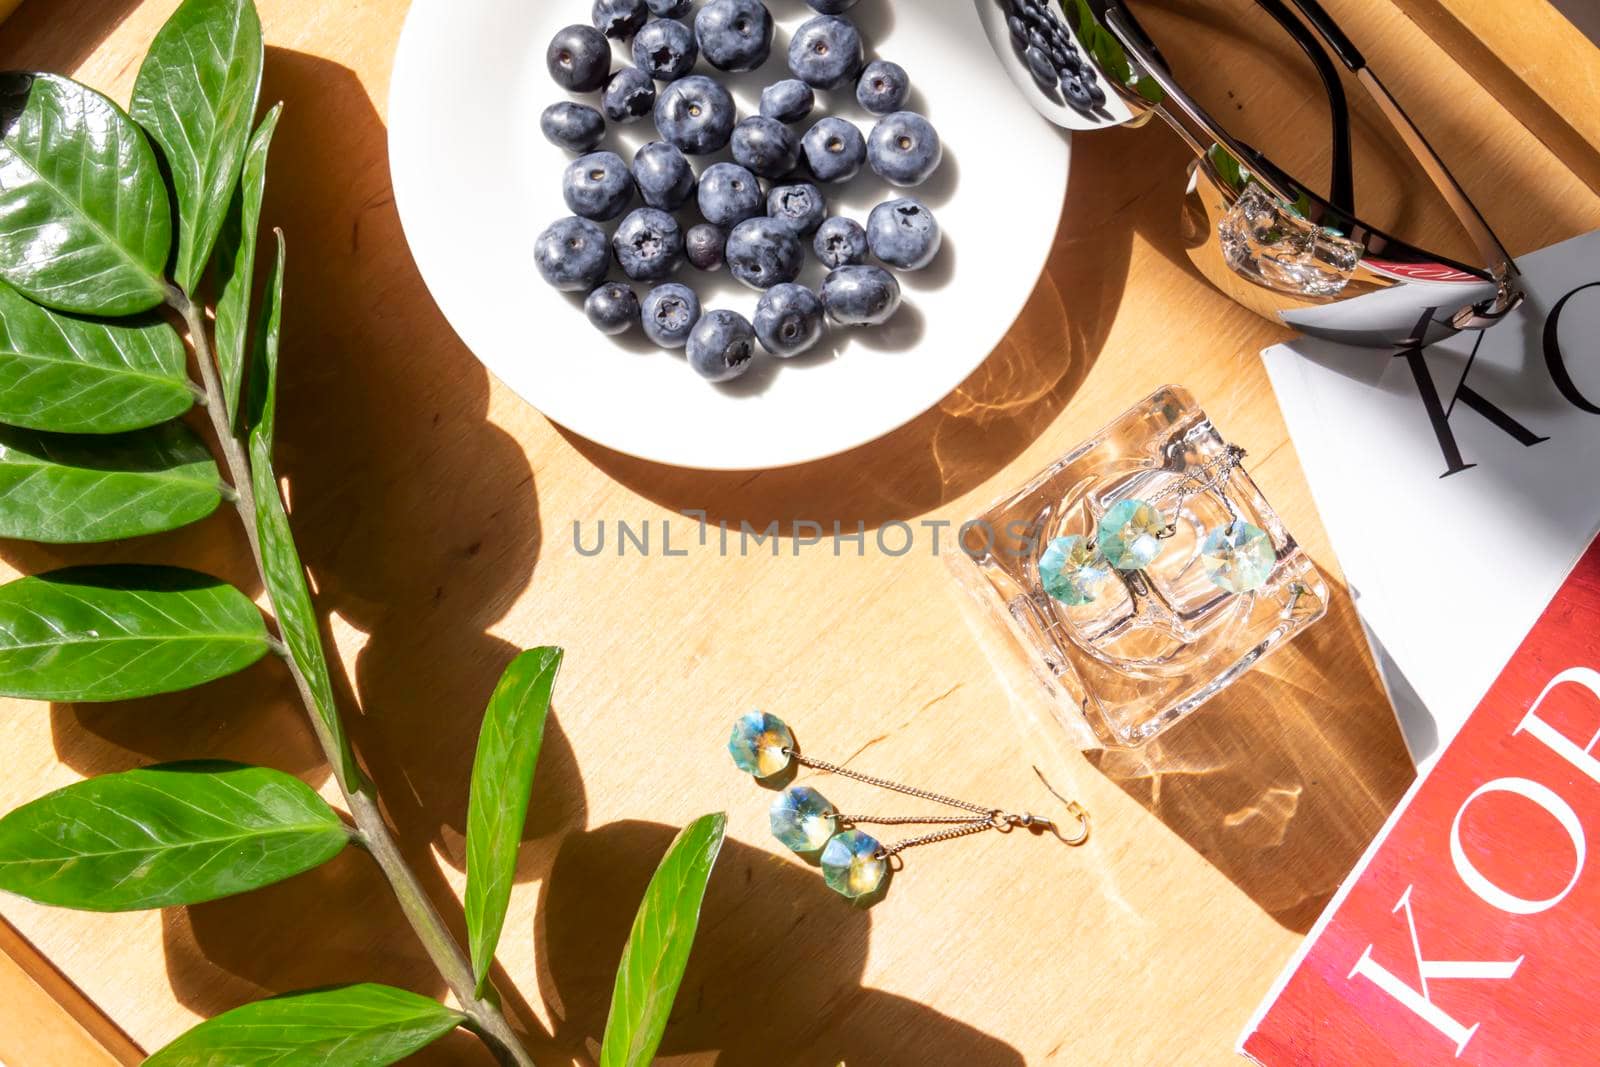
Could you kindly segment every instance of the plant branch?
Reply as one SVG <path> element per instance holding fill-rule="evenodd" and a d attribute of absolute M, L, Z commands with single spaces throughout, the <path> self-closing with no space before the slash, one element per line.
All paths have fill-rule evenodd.
<path fill-rule="evenodd" d="M 471 965 L 398 848 L 381 810 L 374 785 L 364 774 L 346 784 L 336 772 L 335 778 L 358 830 L 357 840 L 372 856 L 393 890 L 407 919 L 436 968 L 451 989 L 474 1030 L 504 1067 L 537 1067 L 523 1047 L 493 997 L 478 998 Z M 171 290 L 167 299 L 187 324 L 204 388 L 205 402 L 234 491 L 232 502 L 239 514 L 259 574 L 265 582 L 249 459 L 230 421 L 207 333 L 204 310 L 176 288 Z M 286 662 L 325 757 L 335 769 L 343 763 L 339 747 L 316 713 L 309 682 L 296 662 L 279 641 L 274 649 Z"/>

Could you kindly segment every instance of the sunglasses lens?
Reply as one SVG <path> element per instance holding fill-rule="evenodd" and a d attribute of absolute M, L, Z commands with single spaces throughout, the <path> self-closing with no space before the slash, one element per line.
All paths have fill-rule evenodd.
<path fill-rule="evenodd" d="M 1216 225 L 1224 262 L 1235 272 L 1262 285 L 1283 292 L 1314 297 L 1331 297 L 1343 292 L 1359 264 L 1360 246 L 1295 214 L 1259 184 L 1251 181 Z"/>

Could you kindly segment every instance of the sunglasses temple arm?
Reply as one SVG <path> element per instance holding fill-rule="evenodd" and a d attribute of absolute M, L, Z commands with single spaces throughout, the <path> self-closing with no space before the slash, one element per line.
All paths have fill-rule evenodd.
<path fill-rule="evenodd" d="M 1425 137 L 1368 66 L 1363 55 L 1317 0 L 1288 0 L 1322 38 L 1344 66 L 1353 73 L 1419 162 L 1472 239 L 1482 260 L 1504 286 L 1520 276 L 1514 261 L 1482 215 Z"/>

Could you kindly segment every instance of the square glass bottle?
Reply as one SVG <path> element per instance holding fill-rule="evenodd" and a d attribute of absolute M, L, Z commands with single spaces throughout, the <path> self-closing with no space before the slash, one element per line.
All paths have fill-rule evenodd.
<path fill-rule="evenodd" d="M 1327 590 L 1321 577 L 1240 465 L 1238 456 L 1186 390 L 1168 385 L 1139 403 L 1013 494 L 962 526 L 954 565 L 962 582 L 1017 642 L 1032 674 L 1045 685 L 1052 709 L 1084 747 L 1136 747 L 1154 738 L 1325 613 Z M 1039 566 L 1054 540 L 1077 536 L 1092 550 L 1106 513 L 1124 501 L 1148 501 L 1164 526 L 1155 558 L 1141 569 L 1117 570 L 1098 557 L 1096 569 L 1106 571 L 1087 603 L 1071 604 L 1046 594 Z M 1271 546 L 1260 555 L 1266 578 L 1248 591 L 1232 592 L 1213 578 L 1215 559 L 1203 551 L 1211 535 L 1246 530 L 1244 523 L 1263 531 Z"/>

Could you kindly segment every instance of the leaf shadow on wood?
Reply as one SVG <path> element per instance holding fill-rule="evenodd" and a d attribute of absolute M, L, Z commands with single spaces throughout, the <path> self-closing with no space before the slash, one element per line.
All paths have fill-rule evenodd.
<path fill-rule="evenodd" d="M 705 510 L 708 521 L 748 522 L 760 528 L 776 520 L 782 534 L 793 535 L 795 522 L 839 520 L 848 533 L 858 521 L 870 529 L 889 521 L 912 519 L 979 486 L 1033 443 L 1074 397 L 1104 347 L 1107 329 L 1122 301 L 1135 234 L 1161 246 L 1166 255 L 1187 264 L 1178 230 L 1178 211 L 1187 155 L 1180 141 L 1162 131 L 1116 129 L 1074 139 L 1069 189 L 1050 256 L 1026 306 L 1000 345 L 967 379 L 930 411 L 878 440 L 828 459 L 767 471 L 712 472 L 668 467 L 623 455 L 561 429 L 574 448 L 626 487 L 671 510 Z"/>
<path fill-rule="evenodd" d="M 464 945 L 460 907 L 438 860 L 461 870 L 470 772 L 483 706 L 517 647 L 488 633 L 528 586 L 540 551 L 541 525 L 533 473 L 518 442 L 488 420 L 489 377 L 428 300 L 401 232 L 389 185 L 385 126 L 354 72 L 321 58 L 269 46 L 261 102 L 287 104 L 272 150 L 263 224 L 286 230 L 288 251 L 276 464 L 325 635 L 344 646 L 344 663 L 330 663 L 353 743 L 379 788 L 403 852 Z M 382 981 L 438 996 L 445 991 L 370 858 L 353 849 L 321 868 L 262 891 L 164 914 L 168 974 L 178 1000 L 202 1016 L 266 995 L 349 980 Z M 51 713 L 58 754 L 87 776 L 150 762 L 207 756 L 278 767 L 323 787 L 330 776 L 283 664 L 272 658 L 237 675 L 189 692 L 115 705 L 56 705 Z M 137 542 L 77 547 L 0 544 L 5 557 L 26 573 L 74 563 L 125 561 L 172 563 L 219 575 L 255 596 L 261 592 L 235 515 L 227 508 L 193 527 Z M 559 704 L 548 725 L 525 840 L 583 822 L 585 790 L 559 723 Z M 416 1058 L 419 1063 L 487 1063 L 474 1038 L 448 1039 Z M 538 844 L 525 850 L 519 881 L 541 868 Z M 517 993 L 501 982 L 513 1018 L 531 1017 Z"/>
<path fill-rule="evenodd" d="M 22 4 L 5 20 L 3 39 L 20 45 L 16 49 L 0 46 L 0 69 L 22 69 L 40 71 L 75 71 L 93 54 L 102 42 L 138 4 L 140 0 L 50 0 Z"/>
<path fill-rule="evenodd" d="M 694 946 L 658 1055 L 679 1064 L 966 1064 L 1001 1067 L 1025 1062 L 1016 1048 L 919 1003 L 861 985 L 870 944 L 871 915 L 829 891 L 815 868 L 727 839 L 710 880 Z M 616 970 L 640 897 L 678 828 L 630 819 L 567 835 L 541 888 L 535 934 L 548 1010 L 557 1023 L 555 1042 L 558 1061 L 593 1064 L 604 1029 Z"/>
<path fill-rule="evenodd" d="M 1330 581 L 1330 613 L 1212 699 L 1168 733 L 1138 750 L 1103 750 L 1086 753 L 1090 763 L 1161 820 L 1288 930 L 1307 932 L 1413 780 L 1414 770 L 1397 722 L 1374 668 L 1364 659 L 1353 661 L 1349 651 L 1364 642 L 1348 592 Z"/>

